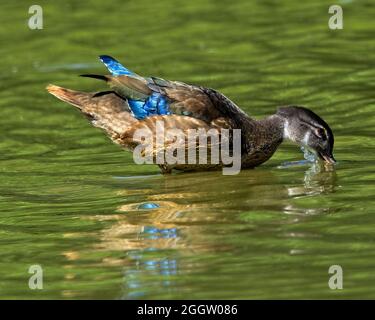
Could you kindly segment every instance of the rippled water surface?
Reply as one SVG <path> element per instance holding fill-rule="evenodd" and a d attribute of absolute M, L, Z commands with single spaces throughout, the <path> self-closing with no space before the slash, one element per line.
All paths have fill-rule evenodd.
<path fill-rule="evenodd" d="M 375 98 L 375 8 L 371 1 L 337 1 L 344 9 L 344 30 L 328 29 L 328 2 L 274 1 L 68 1 L 38 1 L 44 10 L 44 29 L 31 31 L 27 26 L 29 0 L 0 4 L 0 72 L 0 298 L 104 298 L 108 299 L 193 298 L 375 298 L 374 125 Z M 273 113 L 278 105 L 298 104 L 310 107 L 330 124 L 335 134 L 335 153 L 338 163 L 334 169 L 308 165 L 279 167 L 283 162 L 301 160 L 302 155 L 297 146 L 284 144 L 272 159 L 257 169 L 244 171 L 236 176 L 224 176 L 219 172 L 162 176 L 156 167 L 134 165 L 132 156 L 111 143 L 100 130 L 94 128 L 73 108 L 48 95 L 44 88 L 49 83 L 87 91 L 103 89 L 103 83 L 76 77 L 82 73 L 106 73 L 97 59 L 98 54 L 111 54 L 139 73 L 204 85 L 220 90 L 257 119 Z M 344 290 L 329 290 L 328 267 L 339 264 L 344 270 Z M 28 289 L 29 267 L 34 264 L 42 265 L 44 273 L 44 290 Z"/>

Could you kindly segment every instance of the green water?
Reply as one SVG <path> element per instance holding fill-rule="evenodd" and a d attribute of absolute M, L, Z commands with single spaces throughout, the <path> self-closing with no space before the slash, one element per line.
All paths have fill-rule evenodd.
<path fill-rule="evenodd" d="M 9 1 L 0 5 L 0 238 L 0 298 L 20 299 L 73 298 L 137 299 L 204 298 L 375 298 L 375 214 L 374 210 L 375 154 L 374 132 L 375 90 L 375 8 L 371 1 L 337 1 L 344 9 L 344 30 L 329 30 L 328 23 L 330 1 L 217 1 L 60 1 L 41 1 L 37 2 L 44 8 L 44 30 L 30 30 L 27 26 L 29 1 Z M 334 170 L 304 166 L 277 168 L 282 162 L 302 159 L 302 155 L 296 146 L 284 144 L 271 160 L 255 170 L 242 171 L 238 176 L 224 176 L 219 172 L 161 176 L 156 166 L 135 166 L 132 156 L 110 142 L 100 130 L 94 128 L 72 107 L 47 94 L 43 87 L 50 83 L 86 91 L 104 89 L 102 82 L 76 77 L 82 73 L 106 73 L 96 57 L 100 54 L 113 55 L 136 72 L 212 87 L 223 92 L 257 119 L 273 113 L 278 105 L 298 104 L 310 107 L 329 123 L 335 134 L 335 156 L 338 162 Z M 331 290 L 328 286 L 328 267 L 340 264 L 344 273 L 344 290 Z M 40 264 L 44 273 L 43 290 L 29 290 L 29 266 Z M 157 203 L 160 208 L 149 210 L 139 208 L 144 203 Z"/>

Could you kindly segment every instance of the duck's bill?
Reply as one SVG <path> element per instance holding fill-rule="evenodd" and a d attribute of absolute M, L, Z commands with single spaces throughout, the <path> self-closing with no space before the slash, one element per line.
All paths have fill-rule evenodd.
<path fill-rule="evenodd" d="M 336 161 L 332 154 L 326 154 L 322 152 L 319 152 L 318 154 L 321 159 L 323 160 L 327 163 L 332 164 L 336 163 Z"/>

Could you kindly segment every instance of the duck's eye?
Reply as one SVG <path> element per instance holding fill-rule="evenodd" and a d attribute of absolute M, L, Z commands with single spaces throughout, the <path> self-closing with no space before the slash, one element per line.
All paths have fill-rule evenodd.
<path fill-rule="evenodd" d="M 320 128 L 317 128 L 315 132 L 317 136 L 323 140 L 323 141 L 327 140 L 327 137 L 324 129 Z"/>

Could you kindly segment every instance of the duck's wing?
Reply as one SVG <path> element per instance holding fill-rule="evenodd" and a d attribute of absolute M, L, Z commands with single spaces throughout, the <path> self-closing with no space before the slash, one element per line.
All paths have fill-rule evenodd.
<path fill-rule="evenodd" d="M 82 92 L 64 88 L 52 84 L 47 86 L 47 91 L 59 99 L 68 103 L 78 108 L 89 120 L 94 126 L 103 129 L 114 142 L 119 144 L 128 149 L 132 150 L 136 146 L 143 143 L 141 138 L 135 138 L 137 130 L 144 129 L 154 136 L 157 131 L 157 126 L 161 122 L 164 131 L 175 129 L 179 129 L 187 138 L 188 129 L 203 129 L 208 131 L 210 127 L 207 123 L 199 119 L 175 114 L 165 115 L 157 115 L 140 120 L 136 119 L 132 114 L 126 99 L 122 98 L 113 91 L 97 92 Z"/>
<path fill-rule="evenodd" d="M 127 100 L 130 108 L 135 118 L 140 119 L 144 119 L 150 116 L 159 115 L 171 115 L 173 114 L 195 118 L 215 126 L 226 125 L 241 127 L 241 120 L 248 119 L 247 115 L 229 99 L 222 94 L 212 89 L 187 84 L 180 82 L 167 80 L 155 77 L 145 78 L 138 75 L 127 69 L 114 59 L 108 56 L 101 56 L 100 58 L 112 74 L 108 76 L 92 75 L 83 75 L 83 76 L 101 79 L 106 81 L 113 91 L 123 98 Z"/>

